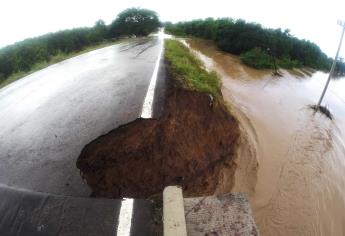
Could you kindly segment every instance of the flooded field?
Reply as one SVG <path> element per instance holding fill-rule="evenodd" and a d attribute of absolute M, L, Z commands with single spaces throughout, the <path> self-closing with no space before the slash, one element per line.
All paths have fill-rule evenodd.
<path fill-rule="evenodd" d="M 345 78 L 332 80 L 323 104 L 327 104 L 335 119 L 330 120 L 322 114 L 313 112 L 308 106 L 317 102 L 327 78 L 327 74 L 313 71 L 309 69 L 294 71 L 282 71 L 283 77 L 273 77 L 270 71 L 260 71 L 241 65 L 237 57 L 220 52 L 209 41 L 187 40 L 188 44 L 203 61 L 208 69 L 217 71 L 221 76 L 223 81 L 223 94 L 225 98 L 231 105 L 233 111 L 239 120 L 243 131 L 243 140 L 238 151 L 238 165 L 236 174 L 235 185 L 232 191 L 241 191 L 246 193 L 251 203 L 255 218 L 262 235 L 345 235 L 345 155 Z"/>

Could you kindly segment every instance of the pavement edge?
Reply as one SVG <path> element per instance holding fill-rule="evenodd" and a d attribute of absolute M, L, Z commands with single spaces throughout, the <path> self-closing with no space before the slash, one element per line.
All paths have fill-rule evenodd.
<path fill-rule="evenodd" d="M 175 186 L 169 186 L 164 189 L 163 194 L 163 216 L 164 236 L 187 236 L 186 222 L 185 218 L 184 207 L 184 201 L 181 187 Z"/>

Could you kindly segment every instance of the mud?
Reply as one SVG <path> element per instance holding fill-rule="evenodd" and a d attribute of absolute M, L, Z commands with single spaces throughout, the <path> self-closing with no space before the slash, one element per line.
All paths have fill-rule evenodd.
<path fill-rule="evenodd" d="M 237 166 L 235 174 L 235 183 L 232 191 L 246 192 L 251 204 L 256 222 L 262 235 L 345 235 L 345 200 L 345 164 L 344 160 L 345 154 L 345 105 L 345 79 L 332 80 L 322 104 L 329 108 L 333 116 L 333 121 L 319 112 L 315 113 L 309 106 L 317 103 L 328 75 L 308 69 L 290 71 L 282 70 L 282 77 L 273 77 L 269 71 L 257 71 L 242 65 L 237 57 L 221 52 L 211 43 L 207 41 L 193 40 L 188 42 L 190 46 L 203 61 L 210 70 L 214 70 L 221 75 L 223 84 L 222 92 L 225 100 L 231 104 L 233 113 L 239 121 L 241 129 L 246 133 L 239 144 L 235 160 Z"/>
<path fill-rule="evenodd" d="M 222 102 L 212 100 L 209 95 L 193 91 L 182 89 L 174 80 L 170 79 L 167 91 L 165 106 L 162 116 L 158 119 L 138 119 L 131 123 L 116 129 L 88 144 L 82 151 L 77 161 L 77 166 L 93 192 L 93 196 L 113 198 L 124 197 L 146 198 L 160 193 L 168 185 L 180 185 L 184 188 L 184 196 L 200 196 L 213 194 L 220 184 L 225 189 L 231 188 L 233 184 L 234 166 L 233 158 L 239 136 L 239 130 L 236 120 L 231 116 Z"/>

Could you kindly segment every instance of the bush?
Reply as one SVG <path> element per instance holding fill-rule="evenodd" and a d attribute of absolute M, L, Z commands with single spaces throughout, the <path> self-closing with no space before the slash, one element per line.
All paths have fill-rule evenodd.
<path fill-rule="evenodd" d="M 282 58 L 277 61 L 277 65 L 280 67 L 285 69 L 289 69 L 298 68 L 302 66 L 301 63 L 296 60 L 292 60 L 288 57 L 284 57 Z"/>
<path fill-rule="evenodd" d="M 260 48 L 257 47 L 253 49 L 241 54 L 240 57 L 241 61 L 245 64 L 247 65 L 258 69 L 271 68 L 273 67 L 273 58 Z"/>

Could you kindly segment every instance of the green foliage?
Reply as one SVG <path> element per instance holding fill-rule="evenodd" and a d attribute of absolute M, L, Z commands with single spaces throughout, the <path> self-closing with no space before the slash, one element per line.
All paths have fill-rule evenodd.
<path fill-rule="evenodd" d="M 345 64 L 343 59 L 341 57 L 340 61 L 337 61 L 334 72 L 334 77 L 341 77 L 345 76 Z"/>
<path fill-rule="evenodd" d="M 252 67 L 259 69 L 269 68 L 273 68 L 273 64 L 272 62 L 273 58 L 260 48 L 257 47 L 257 48 L 252 49 L 244 53 L 240 54 L 240 58 L 243 63 Z"/>
<path fill-rule="evenodd" d="M 278 66 L 285 69 L 289 69 L 298 68 L 302 67 L 302 65 L 299 61 L 295 60 L 290 59 L 292 58 L 286 57 L 284 57 L 280 59 L 277 62 Z"/>
<path fill-rule="evenodd" d="M 168 62 L 169 71 L 173 74 L 173 77 L 180 81 L 182 86 L 188 89 L 194 90 L 211 94 L 215 97 L 218 97 L 220 94 L 221 82 L 219 78 L 214 71 L 210 73 L 203 69 L 202 64 L 197 58 L 190 53 L 188 49 L 181 43 L 175 40 L 166 40 L 165 45 L 165 57 Z"/>
<path fill-rule="evenodd" d="M 116 19 L 112 23 L 110 26 L 110 32 L 113 37 L 117 37 L 121 35 L 125 35 L 129 36 L 133 35 L 138 36 L 146 36 L 151 33 L 157 30 L 160 25 L 160 22 L 156 13 L 156 12 L 150 10 L 137 8 L 130 8 L 120 13 Z"/>
<path fill-rule="evenodd" d="M 98 21 L 94 27 L 88 28 L 79 28 L 71 30 L 66 30 L 48 34 L 39 37 L 28 39 L 0 49 L 0 74 L 2 74 L 3 79 L 9 77 L 12 73 L 25 72 L 29 71 L 37 64 L 50 61 L 51 59 L 60 54 L 68 54 L 80 51 L 89 46 L 101 43 L 106 40 L 106 27 L 102 21 Z"/>
<path fill-rule="evenodd" d="M 62 61 L 81 54 L 84 53 L 100 48 L 115 44 L 111 41 L 105 41 L 105 42 L 95 45 L 86 47 L 86 48 L 81 51 L 77 52 L 70 53 L 68 54 L 60 52 L 57 54 L 53 56 L 51 56 L 49 60 L 40 62 L 35 64 L 31 66 L 30 70 L 26 71 L 21 71 L 14 73 L 7 77 L 4 77 L 1 73 L 0 76 L 0 88 L 1 88 L 13 82 L 34 72 L 42 69 L 48 66 Z"/>
<path fill-rule="evenodd" d="M 90 46 L 96 45 L 111 41 L 111 38 L 129 35 L 137 35 L 139 36 L 146 35 L 156 30 L 160 24 L 156 13 L 150 10 L 133 8 L 122 12 L 110 26 L 105 25 L 104 20 L 98 20 L 93 27 L 86 27 L 60 31 L 55 33 L 51 33 L 41 36 L 24 40 L 0 49 L 0 83 L 3 81 L 11 81 L 19 75 L 22 75 L 37 68 L 37 65 L 46 65 L 58 60 L 59 57 L 64 58 L 73 53 L 79 52 Z M 13 74 L 17 75 L 8 79 Z"/>
<path fill-rule="evenodd" d="M 208 18 L 204 20 L 196 20 L 174 24 L 169 23 L 164 25 L 166 32 L 179 36 L 193 36 L 213 40 L 221 50 L 234 54 L 239 55 L 243 58 L 245 63 L 257 68 L 270 68 L 265 51 L 276 60 L 278 66 L 285 68 L 289 68 L 305 66 L 320 70 L 329 70 L 333 60 L 327 57 L 316 44 L 306 40 L 301 40 L 291 35 L 289 30 L 273 29 L 264 28 L 259 24 L 247 22 L 243 20 L 234 20 L 230 18 L 224 18 L 216 19 Z M 339 70 L 344 73 L 343 67 L 338 66 Z M 255 61 L 254 57 L 264 61 L 261 62 Z M 254 48 L 261 48 L 259 50 Z"/>

